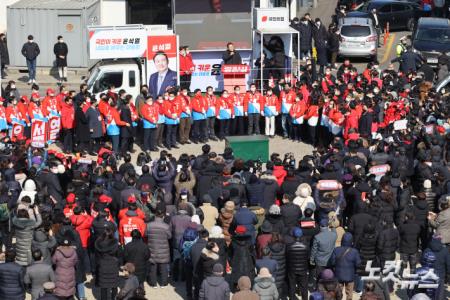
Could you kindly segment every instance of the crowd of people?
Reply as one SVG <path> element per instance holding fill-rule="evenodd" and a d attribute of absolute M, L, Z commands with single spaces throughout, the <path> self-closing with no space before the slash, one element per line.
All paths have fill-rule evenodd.
<path fill-rule="evenodd" d="M 404 66 L 398 71 L 391 65 L 382 71 L 375 61 L 360 71 L 347 60 L 333 73 L 334 65 L 316 64 L 308 49 L 301 47 L 304 62 L 297 77 L 290 81 L 280 77 L 273 86 L 261 91 L 252 83 L 248 91 L 223 91 L 217 97 L 212 87 L 190 93 L 189 86 L 172 88 L 154 98 L 146 85 L 136 99 L 123 90 L 116 92 L 114 85 L 98 99 L 89 94 L 84 83 L 77 94 L 62 84 L 58 93 L 49 88 L 42 98 L 38 86 L 33 84 L 30 98 L 19 94 L 14 81 L 9 81 L 0 100 L 0 249 L 5 260 L 0 265 L 0 297 L 4 299 L 24 299 L 27 292 L 33 299 L 86 299 L 85 284 L 90 274 L 99 299 L 145 299 L 145 286 L 164 289 L 171 283 L 183 281 L 186 299 L 314 299 L 337 300 L 354 298 L 355 291 L 362 300 L 390 299 L 399 281 L 416 276 L 417 284 L 401 291 L 410 299 L 445 300 L 450 272 L 450 177 L 449 167 L 450 107 L 449 91 L 436 92 L 421 70 L 427 70 L 426 65 L 416 69 Z M 215 154 L 207 143 L 233 135 L 280 135 L 294 148 L 300 140 L 314 145 L 314 152 L 297 158 L 291 153 L 272 153 L 265 163 L 235 157 L 231 148 Z M 54 136 L 41 145 L 33 144 L 33 123 L 60 120 L 60 137 Z M 174 158 L 170 151 L 191 143 L 202 144 L 200 153 L 186 153 Z M 385 281 L 393 262 L 399 258 L 401 262 L 394 276 Z M 324 26 L 317 19 L 314 38 L 319 38 Z M 60 143 L 62 151 L 49 150 L 50 143 Z M 134 160 L 135 142 L 143 149 Z M 227 57 L 235 55 L 234 48 L 229 47 Z M 374 277 L 370 267 L 381 268 Z"/>

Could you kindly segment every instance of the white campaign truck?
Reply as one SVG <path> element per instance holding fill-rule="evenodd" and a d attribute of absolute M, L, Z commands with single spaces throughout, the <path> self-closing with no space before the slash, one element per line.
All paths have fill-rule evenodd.
<path fill-rule="evenodd" d="M 88 86 L 88 90 L 98 98 L 99 94 L 107 91 L 111 85 L 114 85 L 116 92 L 123 88 L 129 94 L 135 97 L 139 94 L 141 85 L 145 84 L 149 84 L 151 74 L 160 71 L 165 66 L 157 65 L 153 62 L 153 58 L 156 53 L 164 52 L 167 56 L 168 60 L 167 68 L 177 72 L 177 83 L 179 83 L 178 62 L 178 37 L 168 30 L 161 30 L 161 28 L 153 28 L 142 25 L 126 25 L 122 26 L 88 26 L 89 36 L 89 59 L 98 61 L 90 68 L 88 76 L 85 79 Z"/>

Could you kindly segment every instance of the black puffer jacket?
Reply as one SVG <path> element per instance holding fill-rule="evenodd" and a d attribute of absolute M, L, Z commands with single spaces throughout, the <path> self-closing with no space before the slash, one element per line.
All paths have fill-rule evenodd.
<path fill-rule="evenodd" d="M 368 261 L 375 261 L 376 257 L 377 236 L 375 231 L 372 225 L 370 230 L 365 231 L 359 240 L 356 244 L 356 248 L 359 250 L 361 261 L 361 263 L 358 268 L 357 273 L 361 275 L 365 274 L 365 268 Z"/>
<path fill-rule="evenodd" d="M 303 239 L 297 239 L 294 243 L 287 246 L 286 254 L 287 260 L 287 270 L 289 274 L 306 275 L 308 270 L 309 255 L 310 251 L 309 246 Z"/>
<path fill-rule="evenodd" d="M 395 260 L 395 252 L 398 250 L 400 242 L 400 238 L 398 230 L 391 225 L 391 224 L 385 226 L 379 234 L 377 242 L 377 253 L 380 259 L 385 261 L 388 260 Z"/>
<path fill-rule="evenodd" d="M 99 238 L 95 243 L 96 272 L 95 273 L 96 286 L 102 288 L 116 288 L 119 284 L 119 258 L 118 260 L 119 250 L 118 243 L 116 239 L 108 239 Z"/>
<path fill-rule="evenodd" d="M 169 241 L 172 237 L 172 233 L 169 224 L 165 223 L 163 219 L 157 217 L 154 221 L 148 224 L 146 232 L 148 239 L 148 245 L 150 249 L 151 255 L 151 261 L 154 263 L 170 263 L 170 248 Z"/>
<path fill-rule="evenodd" d="M 371 224 L 369 223 L 375 224 L 377 221 L 377 219 L 370 215 L 366 213 L 365 214 L 364 212 L 353 215 L 349 222 L 348 231 L 353 235 L 355 243 L 356 244 L 359 240 L 363 233 L 363 229 L 366 224 Z"/>
<path fill-rule="evenodd" d="M 286 277 L 286 247 L 284 243 L 278 242 L 276 243 L 270 243 L 269 246 L 270 249 L 272 254 L 271 258 L 277 261 L 278 266 L 277 270 L 273 276 L 275 279 L 278 290 L 282 287 Z"/>
<path fill-rule="evenodd" d="M 429 211 L 428 204 L 426 200 L 420 200 L 416 198 L 413 201 L 413 212 L 415 216 L 416 220 L 416 222 L 420 225 L 422 229 L 426 228 L 428 225 L 428 215 Z"/>
<path fill-rule="evenodd" d="M 236 284 L 241 276 L 247 276 L 253 281 L 255 274 L 255 259 L 256 261 L 255 251 L 251 241 L 251 235 L 235 235 L 231 243 L 229 250 L 230 264 L 232 269 L 231 280 L 232 284 Z"/>
<path fill-rule="evenodd" d="M 267 220 L 272 226 L 272 232 L 277 232 L 281 234 L 283 234 L 285 230 L 285 228 L 283 220 L 281 215 L 267 214 L 265 220 Z"/>
<path fill-rule="evenodd" d="M 220 263 L 218 254 L 212 251 L 205 248 L 204 248 L 201 253 L 199 263 L 198 261 L 197 275 L 201 282 L 202 281 L 209 276 L 213 276 L 213 267 L 216 263 Z"/>
<path fill-rule="evenodd" d="M 419 224 L 412 220 L 407 220 L 405 223 L 401 224 L 398 228 L 400 236 L 400 253 L 409 254 L 413 254 L 417 252 L 418 248 L 418 239 L 421 229 Z"/>
<path fill-rule="evenodd" d="M 25 269 L 16 263 L 11 262 L 0 264 L 0 299 L 25 299 L 25 290 L 24 279 Z"/>
<path fill-rule="evenodd" d="M 135 265 L 135 271 L 134 275 L 136 275 L 140 283 L 142 283 L 146 280 L 147 274 L 147 267 L 148 261 L 150 257 L 150 252 L 148 247 L 143 240 L 139 238 L 140 239 L 134 239 L 129 243 L 125 245 L 124 250 L 124 259 L 125 263 L 130 262 Z"/>

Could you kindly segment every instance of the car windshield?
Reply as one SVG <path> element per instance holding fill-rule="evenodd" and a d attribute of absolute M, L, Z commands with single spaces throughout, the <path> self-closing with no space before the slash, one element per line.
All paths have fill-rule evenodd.
<path fill-rule="evenodd" d="M 349 26 L 342 26 L 341 30 L 341 34 L 342 36 L 351 37 L 365 37 L 370 35 L 370 28 L 367 26 L 363 26 L 351 25 Z"/>
<path fill-rule="evenodd" d="M 415 40 L 428 42 L 432 42 L 445 44 L 450 42 L 450 28 L 425 28 L 421 29 L 418 29 L 417 33 L 416 34 Z"/>

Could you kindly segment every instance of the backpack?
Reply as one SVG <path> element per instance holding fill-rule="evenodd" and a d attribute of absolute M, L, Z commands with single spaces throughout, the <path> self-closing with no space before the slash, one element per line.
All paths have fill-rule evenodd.
<path fill-rule="evenodd" d="M 0 206 L 0 222 L 3 222 L 8 220 L 10 216 L 10 212 L 8 207 L 8 203 L 1 203 Z"/>
<path fill-rule="evenodd" d="M 182 258 L 187 262 L 191 260 L 190 253 L 190 251 L 194 243 L 197 241 L 198 237 L 198 231 L 194 228 L 189 227 L 184 231 L 183 236 L 180 242 L 180 246 Z"/>

